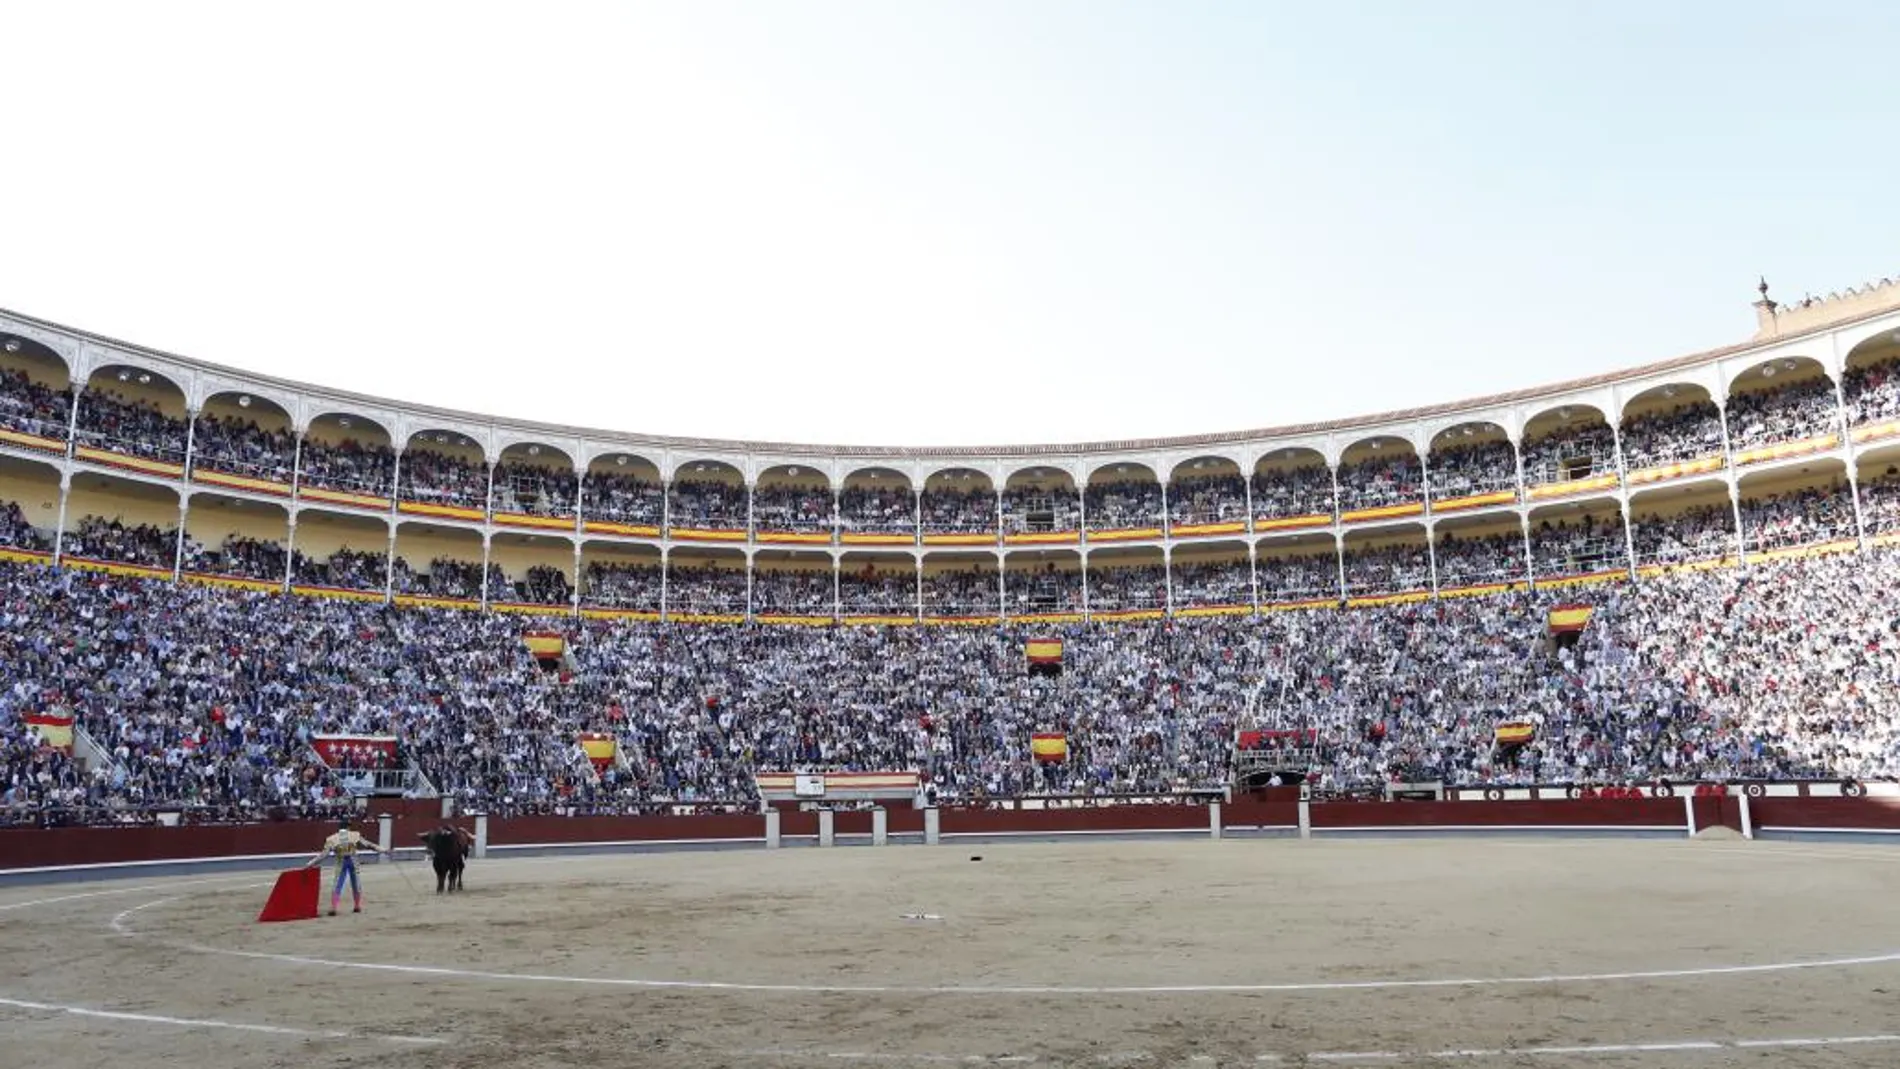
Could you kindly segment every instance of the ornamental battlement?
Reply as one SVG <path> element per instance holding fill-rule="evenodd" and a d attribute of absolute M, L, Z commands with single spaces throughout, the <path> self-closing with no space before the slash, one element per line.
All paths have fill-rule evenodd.
<path fill-rule="evenodd" d="M 1764 278 L 1756 287 L 1760 297 L 1754 304 L 1757 314 L 1758 328 L 1753 340 L 1760 341 L 1797 333 L 1856 318 L 1900 308 L 1900 280 L 1884 277 L 1876 281 L 1817 297 L 1810 294 L 1790 303 L 1777 302 L 1769 294 L 1769 285 Z"/>

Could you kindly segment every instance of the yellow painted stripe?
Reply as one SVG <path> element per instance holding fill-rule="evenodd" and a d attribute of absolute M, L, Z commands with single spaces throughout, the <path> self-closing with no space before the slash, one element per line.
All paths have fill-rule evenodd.
<path fill-rule="evenodd" d="M 530 528 L 567 532 L 571 533 L 575 527 L 575 520 L 571 517 L 544 516 L 509 512 L 498 512 L 493 514 L 493 522 L 499 526 Z"/>
<path fill-rule="evenodd" d="M 1805 455 L 1833 448 L 1839 444 L 1839 435 L 1831 433 L 1803 440 L 1755 448 L 1735 454 L 1734 461 L 1739 466 Z"/>
<path fill-rule="evenodd" d="M 744 530 L 685 528 L 675 527 L 671 531 L 672 538 L 681 541 L 712 542 L 744 542 L 747 538 L 747 534 Z"/>
<path fill-rule="evenodd" d="M 1245 533 L 1247 529 L 1246 521 L 1233 521 L 1216 523 L 1175 525 L 1170 530 L 1175 537 L 1200 537 L 1214 535 L 1237 534 Z"/>
<path fill-rule="evenodd" d="M 647 525 L 627 524 L 609 521 L 589 520 L 584 522 L 583 527 L 586 533 L 617 535 L 634 537 L 657 538 L 661 536 L 659 526 Z"/>
<path fill-rule="evenodd" d="M 1540 577 L 1536 580 L 1537 587 L 1541 589 L 1596 585 L 1628 579 L 1628 572 L 1622 569 L 1615 569 L 1583 574 L 1548 578 Z"/>
<path fill-rule="evenodd" d="M 1342 513 L 1342 522 L 1360 522 L 1371 520 L 1407 517 L 1423 514 L 1424 505 L 1418 501 L 1404 504 L 1352 510 Z"/>
<path fill-rule="evenodd" d="M 331 599 L 370 602 L 379 602 L 385 599 L 381 592 L 362 591 L 322 586 L 293 585 L 291 589 L 293 594 Z"/>
<path fill-rule="evenodd" d="M 16 563 L 51 563 L 52 553 L 45 551 L 28 550 L 9 547 L 0 547 L 0 561 L 4 561 Z"/>
<path fill-rule="evenodd" d="M 935 626 L 996 626 L 1000 621 L 1000 617 L 994 616 L 926 616 L 923 621 L 926 625 Z"/>
<path fill-rule="evenodd" d="M 1164 619 L 1165 610 L 1142 609 L 1144 610 L 1124 610 L 1092 611 L 1088 614 L 1092 620 L 1112 622 L 1146 621 Z"/>
<path fill-rule="evenodd" d="M 183 474 L 182 464 L 120 454 L 90 446 L 78 446 L 75 451 L 75 456 L 80 459 L 117 468 L 173 478 L 181 478 Z"/>
<path fill-rule="evenodd" d="M 1900 420 L 1891 420 L 1865 425 L 1853 429 L 1851 433 L 1852 440 L 1857 443 L 1894 436 L 1900 434 Z"/>
<path fill-rule="evenodd" d="M 1750 560 L 1773 560 L 1811 557 L 1834 554 L 1858 548 L 1858 539 L 1843 539 L 1830 542 L 1804 546 L 1791 547 L 1762 552 L 1750 552 L 1748 556 Z"/>
<path fill-rule="evenodd" d="M 1040 614 L 1024 614 L 1014 615 L 1009 618 L 1013 622 L 1046 623 L 1080 623 L 1084 619 L 1080 613 L 1042 613 Z"/>
<path fill-rule="evenodd" d="M 754 620 L 760 624 L 816 627 L 831 626 L 834 622 L 831 616 L 777 614 L 756 614 Z"/>
<path fill-rule="evenodd" d="M 827 533 L 815 532 L 769 531 L 760 531 L 757 536 L 757 541 L 761 543 L 786 544 L 806 544 L 829 545 L 832 537 Z"/>
<path fill-rule="evenodd" d="M 300 499 L 347 505 L 378 510 L 387 510 L 390 506 L 390 499 L 381 496 L 336 490 L 320 487 L 303 486 L 298 488 L 298 495 Z"/>
<path fill-rule="evenodd" d="M 1246 615 L 1252 615 L 1255 609 L 1250 605 L 1207 605 L 1176 608 L 1175 615 L 1182 618 Z"/>
<path fill-rule="evenodd" d="M 940 533 L 932 534 L 926 533 L 923 537 L 924 544 L 931 545 L 960 546 L 994 546 L 997 542 L 997 535 L 993 533 Z"/>
<path fill-rule="evenodd" d="M 486 513 L 481 510 L 459 506 L 453 506 L 404 500 L 398 503 L 398 511 L 402 513 L 475 522 L 482 522 L 486 517 Z"/>
<path fill-rule="evenodd" d="M 892 615 L 863 615 L 845 614 L 842 618 L 843 624 L 859 626 L 913 626 L 917 624 L 918 620 L 914 616 Z"/>
<path fill-rule="evenodd" d="M 1633 485 L 1645 484 L 1721 470 L 1725 460 L 1718 455 L 1698 459 L 1637 470 L 1628 474 L 1628 482 Z"/>
<path fill-rule="evenodd" d="M 1428 600 L 1432 595 L 1428 589 L 1391 594 L 1373 595 L 1348 597 L 1346 605 L 1350 608 L 1384 606 L 1410 603 Z"/>
<path fill-rule="evenodd" d="M 896 533 L 845 532 L 840 535 L 841 544 L 852 545 L 909 546 L 916 544 L 915 536 Z"/>
<path fill-rule="evenodd" d="M 1276 518 L 1257 518 L 1254 523 L 1255 532 L 1328 526 L 1332 522 L 1330 517 L 1319 513 L 1304 516 Z"/>
<path fill-rule="evenodd" d="M 64 443 L 58 440 L 15 430 L 0 428 L 0 442 L 11 444 L 46 452 L 64 452 Z"/>
<path fill-rule="evenodd" d="M 289 484 L 270 480 L 227 473 L 200 467 L 194 470 L 192 478 L 195 483 L 204 483 L 282 497 L 289 497 L 293 489 Z"/>
<path fill-rule="evenodd" d="M 1163 530 L 1157 528 L 1142 528 L 1090 531 L 1087 536 L 1089 543 L 1125 541 L 1157 540 L 1163 537 Z"/>
<path fill-rule="evenodd" d="M 426 595 L 415 595 L 399 594 L 394 597 L 394 602 L 397 606 L 407 608 L 438 608 L 463 610 L 480 609 L 480 601 L 476 599 L 451 598 Z"/>
<path fill-rule="evenodd" d="M 1452 512 L 1489 506 L 1516 503 L 1517 493 L 1513 490 L 1506 490 L 1456 497 L 1433 503 L 1433 512 Z"/>
<path fill-rule="evenodd" d="M 281 581 L 262 580 L 253 578 L 192 572 L 182 574 L 184 581 L 205 585 L 266 593 L 281 592 L 283 585 Z"/>
<path fill-rule="evenodd" d="M 1615 487 L 1617 483 L 1617 477 L 1614 473 L 1573 480 L 1533 487 L 1527 492 L 1530 500 L 1547 500 L 1603 490 Z"/>
<path fill-rule="evenodd" d="M 1052 545 L 1075 544 L 1079 542 L 1080 534 L 1075 531 L 1065 531 L 1061 532 L 1021 532 L 1004 535 L 1004 542 L 1009 545 Z"/>
<path fill-rule="evenodd" d="M 171 578 L 172 570 L 167 568 L 112 562 L 72 556 L 66 556 L 61 559 L 64 566 L 119 576 L 147 578 Z"/>
<path fill-rule="evenodd" d="M 581 612 L 582 618 L 601 620 L 621 620 L 639 622 L 659 621 L 660 615 L 657 611 L 594 607 L 582 607 Z"/>
<path fill-rule="evenodd" d="M 1268 613 L 1328 608 L 1338 608 L 1338 600 L 1334 598 L 1325 598 L 1286 602 L 1264 603 L 1260 606 L 1261 613 Z"/>

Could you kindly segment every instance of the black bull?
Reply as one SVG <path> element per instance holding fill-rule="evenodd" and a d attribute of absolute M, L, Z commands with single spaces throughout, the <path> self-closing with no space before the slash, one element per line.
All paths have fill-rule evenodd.
<path fill-rule="evenodd" d="M 430 856 L 437 879 L 437 893 L 460 891 L 470 845 L 466 832 L 452 828 L 444 828 L 424 833 L 420 836 Z"/>

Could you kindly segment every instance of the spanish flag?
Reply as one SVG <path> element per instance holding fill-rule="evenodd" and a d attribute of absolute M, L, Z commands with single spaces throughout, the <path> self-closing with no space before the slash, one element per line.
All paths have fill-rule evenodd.
<path fill-rule="evenodd" d="M 73 718 L 70 714 L 38 713 L 24 716 L 24 722 L 38 737 L 42 745 L 69 755 L 73 748 Z"/>
<path fill-rule="evenodd" d="M 559 632 L 536 631 L 523 633 L 524 642 L 533 656 L 539 661 L 559 661 L 565 653 L 565 639 Z"/>
<path fill-rule="evenodd" d="M 1063 641 L 1059 638 L 1030 639 L 1026 644 L 1027 659 L 1030 664 L 1061 664 L 1063 657 Z"/>
<path fill-rule="evenodd" d="M 1495 741 L 1502 745 L 1520 745 L 1532 741 L 1536 734 L 1536 727 L 1533 723 L 1521 721 L 1499 723 L 1494 730 Z"/>
<path fill-rule="evenodd" d="M 1065 733 L 1038 733 L 1031 736 L 1031 751 L 1037 761 L 1045 763 L 1060 763 L 1066 759 L 1068 747 Z"/>
<path fill-rule="evenodd" d="M 1548 624 L 1551 633 L 1556 634 L 1582 631 L 1592 616 L 1592 607 L 1584 604 L 1566 604 L 1554 607 L 1549 611 Z"/>
<path fill-rule="evenodd" d="M 603 771 L 614 763 L 617 751 L 617 744 L 615 738 L 607 733 L 580 733 L 579 741 L 590 762 L 598 772 Z"/>

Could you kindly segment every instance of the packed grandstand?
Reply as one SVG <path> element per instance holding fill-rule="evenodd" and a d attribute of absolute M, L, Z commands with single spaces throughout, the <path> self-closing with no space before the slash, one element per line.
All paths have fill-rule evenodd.
<path fill-rule="evenodd" d="M 1605 783 L 1804 777 L 1890 778 L 1900 767 L 1900 355 L 1900 286 L 1786 307 L 1760 301 L 1761 333 L 1748 344 L 1579 383 L 1409 413 L 1278 431 L 1084 447 L 885 451 L 651 439 L 450 415 L 262 379 L 0 314 L 0 805 L 9 820 L 138 820 L 165 809 L 240 816 L 345 805 L 365 772 L 399 773 L 400 790 L 453 796 L 468 808 L 755 806 L 758 771 L 914 769 L 944 801 L 1038 794 L 1147 796 L 1233 787 L 1248 732 L 1302 739 L 1295 770 L 1323 789 L 1425 779 L 1450 784 Z M 1061 672 L 1030 672 L 1026 648 L 1059 637 Z"/>

